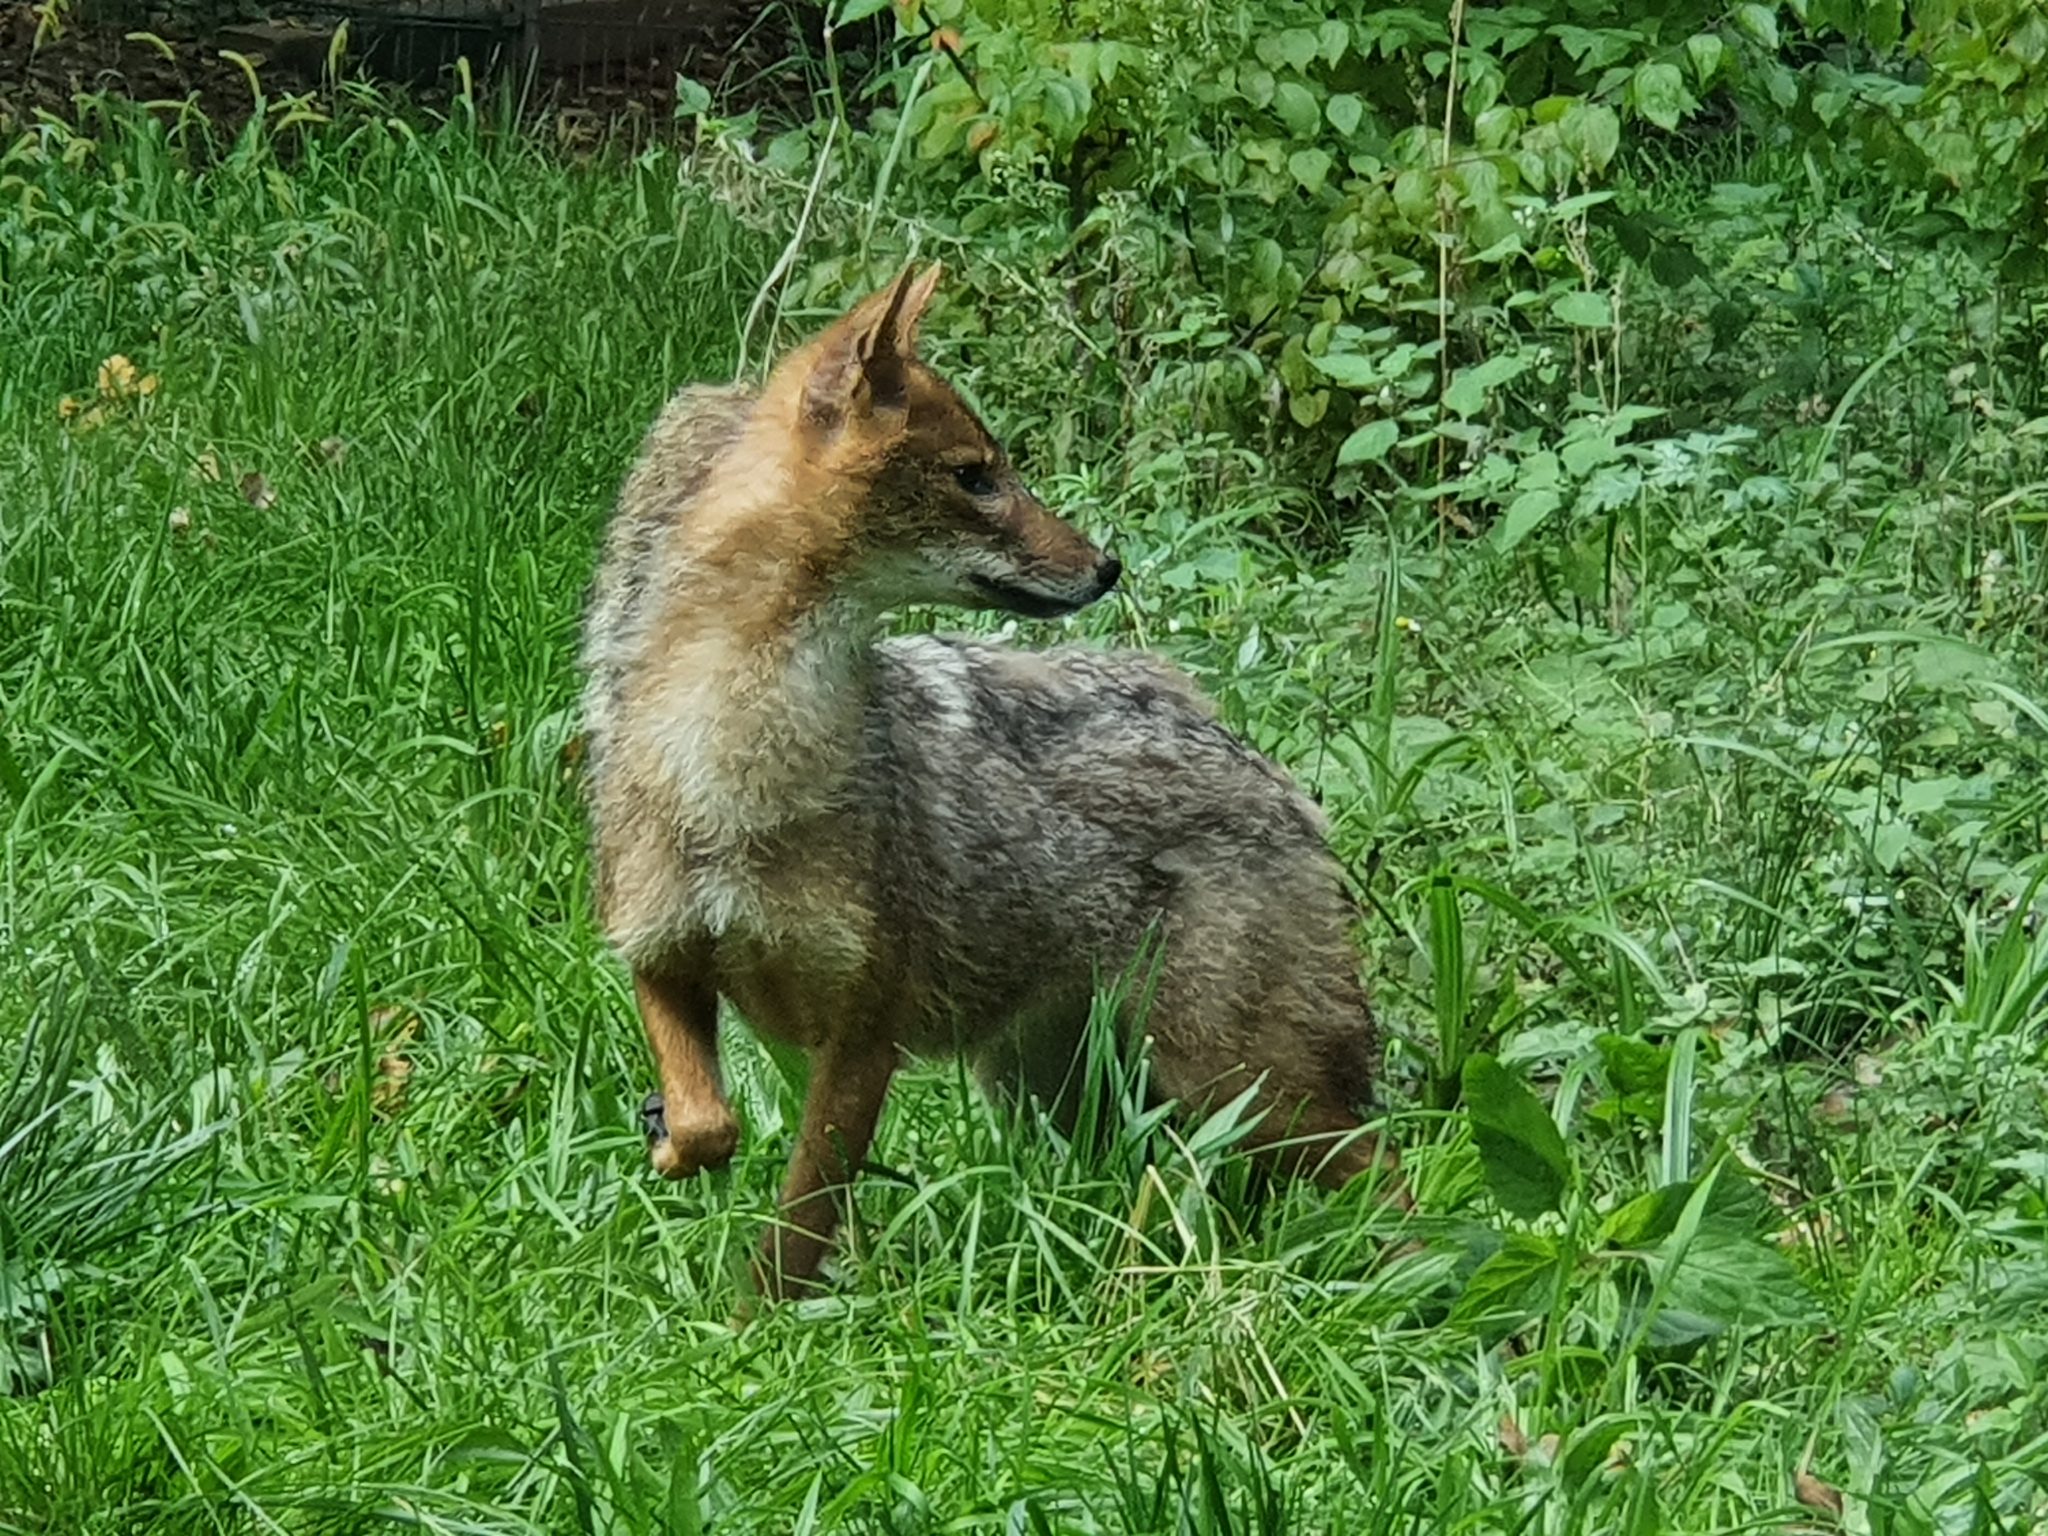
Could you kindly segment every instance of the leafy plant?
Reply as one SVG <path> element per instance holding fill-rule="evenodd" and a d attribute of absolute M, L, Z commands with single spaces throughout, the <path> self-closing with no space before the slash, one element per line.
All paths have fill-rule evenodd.
<path fill-rule="evenodd" d="M 1793 1326 L 1814 1321 L 1818 1310 L 1782 1253 L 1763 1240 L 1761 1202 L 1725 1159 L 1695 1178 L 1681 1176 L 1598 1212 L 1590 1208 L 1579 1169 L 1552 1113 L 1494 1057 L 1478 1053 L 1465 1060 L 1463 1079 L 1467 1123 L 1490 1192 L 1504 1212 L 1524 1224 L 1504 1235 L 1500 1248 L 1469 1277 L 1451 1318 L 1497 1335 L 1538 1319 L 1555 1320 L 1563 1301 L 1585 1287 L 1612 1288 L 1620 1300 L 1617 1344 L 1666 1348 L 1695 1342 L 1736 1326 Z M 1562 1232 L 1532 1225 L 1552 1215 L 1561 1219 Z"/>

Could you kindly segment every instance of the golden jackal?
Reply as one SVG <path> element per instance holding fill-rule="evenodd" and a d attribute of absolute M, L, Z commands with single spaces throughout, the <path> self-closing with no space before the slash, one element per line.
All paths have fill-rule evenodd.
<path fill-rule="evenodd" d="M 1066 646 L 1034 653 L 960 638 L 882 638 L 882 611 L 904 603 L 938 603 L 1046 617 L 1075 612 L 1111 590 L 1121 566 L 1033 497 L 983 423 L 917 353 L 918 328 L 940 275 L 937 265 L 903 275 L 780 363 L 761 390 L 686 388 L 654 423 L 611 525 L 585 624 L 585 713 L 599 917 L 632 973 L 661 1088 L 647 1106 L 653 1167 L 678 1179 L 729 1161 L 738 1135 L 716 1065 L 718 999 L 728 997 L 755 1028 L 808 1051 L 813 1075 L 776 1227 L 764 1240 L 758 1282 L 773 1296 L 811 1280 L 838 1224 L 836 1192 L 864 1156 L 902 1054 L 964 1051 L 990 1088 L 1017 1086 L 1061 1102 L 1098 977 L 1121 969 L 1156 928 L 1164 948 L 1146 1018 L 1157 1089 L 1195 1109 L 1263 1081 L 1254 1141 L 1265 1157 L 1338 1184 L 1385 1156 L 1356 1133 L 1375 1067 L 1375 1035 L 1347 935 L 1349 904 L 1317 810 L 1280 772 L 1221 728 L 1189 679 L 1151 655 Z"/>

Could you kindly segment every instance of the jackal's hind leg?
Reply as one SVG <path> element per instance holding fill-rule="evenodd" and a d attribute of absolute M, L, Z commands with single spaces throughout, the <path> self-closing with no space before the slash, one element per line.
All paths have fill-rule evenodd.
<path fill-rule="evenodd" d="M 786 1174 L 777 1220 L 765 1233 L 755 1272 L 757 1289 L 769 1299 L 779 1299 L 808 1290 L 841 1222 L 841 1202 L 850 1197 L 850 1184 L 869 1149 L 896 1064 L 894 1043 L 857 1038 L 829 1043 L 814 1056 L 801 1129 Z"/>
<path fill-rule="evenodd" d="M 1340 916 L 1318 889 L 1298 890 L 1283 880 L 1260 900 L 1247 900 L 1243 890 L 1184 885 L 1165 932 L 1159 983 L 1140 1027 L 1152 1040 L 1153 1088 L 1199 1114 L 1216 1108 L 1263 1078 L 1253 1109 L 1261 1117 L 1246 1139 L 1250 1151 L 1275 1171 L 1335 1188 L 1375 1174 L 1378 1198 L 1401 1209 L 1410 1207 L 1397 1153 L 1385 1138 L 1365 1133 L 1359 1109 L 1371 1096 L 1377 1053 L 1376 1031 Z"/>

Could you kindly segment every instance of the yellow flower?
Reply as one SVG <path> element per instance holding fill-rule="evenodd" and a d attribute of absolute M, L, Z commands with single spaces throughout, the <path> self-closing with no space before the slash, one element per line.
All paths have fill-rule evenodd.
<path fill-rule="evenodd" d="M 136 371 L 131 361 L 123 355 L 117 354 L 108 358 L 99 366 L 97 379 L 99 392 L 103 397 L 116 398 L 132 392 L 136 376 Z"/>

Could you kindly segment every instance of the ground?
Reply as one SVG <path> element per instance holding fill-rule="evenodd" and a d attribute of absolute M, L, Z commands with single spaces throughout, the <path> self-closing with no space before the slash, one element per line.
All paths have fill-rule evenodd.
<path fill-rule="evenodd" d="M 74 14 L 54 32 L 40 25 L 42 7 L 16 0 L 0 8 L 0 127 L 33 121 L 38 111 L 69 118 L 79 92 L 111 91 L 138 101 L 194 101 L 207 121 L 229 132 L 250 114 L 251 80 L 224 49 L 252 58 L 263 87 L 271 96 L 311 91 L 321 85 L 333 20 L 225 21 L 202 25 L 170 15 Z M 539 103 L 591 125 L 623 121 L 630 131 L 655 132 L 673 113 L 677 72 L 715 89 L 731 111 L 760 106 L 787 110 L 803 91 L 790 57 L 805 52 L 805 37 L 794 29 L 816 25 L 808 13 L 732 0 L 673 7 L 655 24 L 640 21 L 646 7 L 608 0 L 549 8 Z M 430 30 L 395 36 L 369 60 L 385 78 L 403 78 L 421 105 L 445 102 L 452 87 L 446 31 Z M 373 5 L 352 22 L 360 51 L 376 26 Z M 479 32 L 473 45 L 486 57 L 490 45 Z"/>

